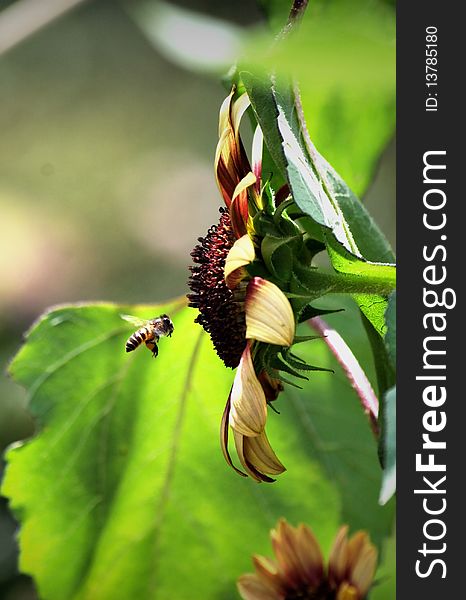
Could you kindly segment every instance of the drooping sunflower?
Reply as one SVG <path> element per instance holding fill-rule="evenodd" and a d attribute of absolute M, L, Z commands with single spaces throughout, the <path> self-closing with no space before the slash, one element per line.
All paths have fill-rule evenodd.
<path fill-rule="evenodd" d="M 215 156 L 215 176 L 226 207 L 221 208 L 218 224 L 211 227 L 191 253 L 194 264 L 191 268 L 189 304 L 200 312 L 196 320 L 209 334 L 217 353 L 227 367 L 238 369 L 226 405 L 221 424 L 221 445 L 226 462 L 242 475 L 248 475 L 258 481 L 274 481 L 273 477 L 286 470 L 271 447 L 265 432 L 268 405 L 276 400 L 283 387 L 280 368 L 297 375 L 308 366 L 288 350 L 298 340 L 295 335 L 297 316 L 286 294 L 286 275 L 278 276 L 264 258 L 269 247 L 281 239 L 302 247 L 308 260 L 312 255 L 306 247 L 306 234 L 285 215 L 283 200 L 291 201 L 286 185 L 275 196 L 268 183 L 262 180 L 263 133 L 258 125 L 254 130 L 250 163 L 239 132 L 241 120 L 251 104 L 246 93 L 237 96 L 234 88 L 222 104 L 219 121 L 219 139 Z M 244 471 L 234 467 L 228 448 L 228 439 L 231 427 L 237 454 Z"/>

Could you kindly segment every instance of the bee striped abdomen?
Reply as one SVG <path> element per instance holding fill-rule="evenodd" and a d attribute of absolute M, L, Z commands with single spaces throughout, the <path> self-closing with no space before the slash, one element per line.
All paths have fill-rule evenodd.
<path fill-rule="evenodd" d="M 153 333 L 145 326 L 139 329 L 134 333 L 129 338 L 126 343 L 126 352 L 130 352 L 135 350 L 137 348 L 144 342 L 148 341 L 148 339 L 153 337 Z"/>

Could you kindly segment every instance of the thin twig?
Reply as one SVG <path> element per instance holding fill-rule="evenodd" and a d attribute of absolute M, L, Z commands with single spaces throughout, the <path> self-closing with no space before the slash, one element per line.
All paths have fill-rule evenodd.
<path fill-rule="evenodd" d="M 87 0 L 19 0 L 0 12 L 0 56 L 8 51 L 59 17 Z"/>
<path fill-rule="evenodd" d="M 320 317 L 315 317 L 307 321 L 307 324 L 323 337 L 324 341 L 338 361 L 342 368 L 351 385 L 356 392 L 360 400 L 364 412 L 368 418 L 372 430 L 377 440 L 379 436 L 378 416 L 379 408 L 379 402 L 369 381 L 365 373 L 351 350 L 338 332 L 329 325 Z"/>
<path fill-rule="evenodd" d="M 282 37 L 286 37 L 291 30 L 297 25 L 302 18 L 306 9 L 308 5 L 308 0 L 294 0 L 290 12 L 287 22 L 283 28 L 280 35 Z"/>

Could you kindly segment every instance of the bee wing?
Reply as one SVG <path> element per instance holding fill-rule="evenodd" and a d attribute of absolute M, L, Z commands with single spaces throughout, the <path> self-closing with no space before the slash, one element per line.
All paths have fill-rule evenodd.
<path fill-rule="evenodd" d="M 122 314 L 120 314 L 120 316 L 123 320 L 127 321 L 137 328 L 144 326 L 148 323 L 148 320 L 141 319 L 132 315 Z"/>

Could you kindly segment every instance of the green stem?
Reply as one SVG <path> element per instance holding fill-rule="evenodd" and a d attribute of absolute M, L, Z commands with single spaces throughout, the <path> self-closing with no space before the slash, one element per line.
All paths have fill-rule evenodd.
<path fill-rule="evenodd" d="M 389 295 L 396 287 L 396 283 L 395 279 L 389 276 L 385 277 L 350 274 L 339 274 L 337 275 L 328 275 L 329 279 L 333 279 L 332 290 L 335 293 L 341 293 L 377 295 Z"/>
<path fill-rule="evenodd" d="M 310 291 L 312 296 L 318 297 L 328 293 L 364 294 L 369 295 L 389 295 L 396 287 L 396 281 L 394 275 L 390 274 L 376 275 L 358 274 L 326 273 L 318 271 L 309 271 L 304 278 L 302 270 L 300 276 L 300 280 L 304 287 Z"/>

